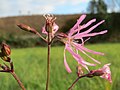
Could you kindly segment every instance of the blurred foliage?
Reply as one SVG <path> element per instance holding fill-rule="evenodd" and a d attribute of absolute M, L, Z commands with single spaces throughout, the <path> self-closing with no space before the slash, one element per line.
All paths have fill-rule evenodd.
<path fill-rule="evenodd" d="M 25 86 L 26 90 L 45 90 L 46 81 L 45 83 L 46 77 L 46 63 L 47 56 L 46 54 L 47 48 L 39 47 L 35 47 L 37 48 L 16 49 L 12 49 L 12 55 L 11 57 L 14 63 L 16 73 L 21 80 Z M 120 54 L 119 56 L 120 50 L 120 44 L 114 44 L 108 43 L 110 44 L 98 44 L 86 45 L 87 48 L 97 51 L 106 53 L 105 54 L 105 56 L 101 56 L 97 55 L 89 54 L 90 55 L 94 58 L 100 61 L 103 64 L 97 64 L 95 67 L 89 66 L 90 71 L 91 70 L 101 68 L 104 64 L 109 63 L 107 62 L 111 63 L 110 68 L 111 68 L 112 76 L 113 83 L 111 84 L 106 80 L 102 78 L 98 77 L 88 78 L 84 78 L 79 80 L 74 87 L 73 90 L 120 90 L 120 66 Z M 66 52 L 67 61 L 70 66 L 72 73 L 71 74 L 67 73 L 64 66 L 63 55 L 64 47 L 52 47 L 51 50 L 51 66 L 50 90 L 68 90 L 68 88 L 73 82 L 77 77 L 76 72 L 76 67 L 78 64 L 74 59 L 70 53 Z M 0 73 L 0 90 L 21 90 L 19 86 L 12 76 L 8 73 Z M 92 60 L 85 55 L 81 53 L 80 54 L 83 58 L 89 62 L 94 63 Z"/>
<path fill-rule="evenodd" d="M 107 13 L 107 6 L 104 1 L 105 0 L 98 0 L 97 9 L 98 14 L 99 13 L 103 13 L 103 14 Z"/>
<path fill-rule="evenodd" d="M 23 16 L 21 17 L 16 17 L 0 18 L 0 44 L 2 41 L 6 41 L 5 42 L 13 47 L 27 47 L 42 46 L 46 46 L 45 42 L 43 40 L 32 34 L 21 30 L 15 25 L 20 22 L 31 26 L 39 30 L 41 29 L 45 22 L 44 23 L 44 18 L 41 16 Z M 96 17 L 97 21 L 87 28 L 82 31 L 86 30 L 100 21 L 104 19 L 107 22 L 105 22 L 92 31 L 93 32 L 98 32 L 102 30 L 108 30 L 108 33 L 103 35 L 99 35 L 95 37 L 93 37 L 87 42 L 90 43 L 104 43 L 109 42 L 111 43 L 120 42 L 120 33 L 119 29 L 120 27 L 119 22 L 120 24 L 120 17 L 119 19 L 120 13 L 113 13 L 109 14 L 88 14 L 86 18 L 82 23 L 81 25 L 86 23 L 90 20 Z M 82 15 L 78 14 L 74 14 L 76 15 L 56 15 L 57 19 L 56 22 L 59 26 L 59 32 L 63 32 L 67 33 L 73 26 L 76 23 L 77 19 Z M 56 40 L 52 46 L 63 45 L 61 42 L 57 41 Z M 29 20 L 33 19 L 32 20 L 32 21 Z M 41 32 L 40 30 L 39 32 Z"/>
<path fill-rule="evenodd" d="M 88 12 L 92 14 L 96 13 L 97 8 L 96 10 L 97 3 L 96 0 L 91 0 L 89 3 L 88 8 Z"/>
<path fill-rule="evenodd" d="M 107 6 L 105 2 L 103 1 L 105 0 L 91 0 L 89 3 L 88 8 L 88 12 L 92 14 L 99 13 L 103 14 L 107 13 Z"/>
<path fill-rule="evenodd" d="M 15 37 L 15 36 L 10 34 L 10 35 L 2 37 L 0 37 L 0 43 L 4 42 L 3 41 L 10 45 L 12 47 L 18 48 L 23 47 L 28 47 L 41 46 L 45 46 L 45 42 L 40 38 L 36 37 L 35 38 L 31 37 L 26 37 L 28 38 L 22 37 Z"/>

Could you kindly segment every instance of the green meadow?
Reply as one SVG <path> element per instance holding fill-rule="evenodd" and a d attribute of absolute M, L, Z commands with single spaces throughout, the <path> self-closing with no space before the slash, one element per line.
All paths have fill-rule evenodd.
<path fill-rule="evenodd" d="M 45 47 L 38 47 L 34 48 L 28 48 L 16 49 L 12 49 L 12 53 L 11 57 L 14 63 L 15 72 L 21 80 L 25 86 L 26 90 L 45 90 L 46 80 L 46 70 L 47 48 Z M 109 63 L 111 63 L 110 69 L 111 67 L 112 77 L 113 83 L 111 84 L 107 81 L 106 80 L 99 77 L 88 78 L 84 78 L 80 79 L 74 87 L 73 90 L 120 90 L 120 43 L 112 44 L 108 43 L 110 44 L 100 44 L 86 45 L 87 48 L 97 51 L 106 53 L 105 54 L 105 56 L 102 56 L 90 54 L 93 57 L 98 60 L 103 64 L 99 65 L 97 63 L 97 66 L 95 67 L 89 67 L 91 70 L 101 68 L 104 64 Z M 76 69 L 77 63 L 73 58 L 68 52 L 66 53 L 67 59 L 68 62 L 72 70 L 72 73 L 70 74 L 66 72 L 63 62 L 63 53 L 64 47 L 62 46 L 58 46 L 60 47 L 52 47 L 51 52 L 51 58 L 50 85 L 50 90 L 67 90 L 68 88 L 76 78 L 77 77 L 76 73 Z M 10 73 L 0 73 L 0 90 L 21 90 L 19 86 Z M 86 56 L 81 53 L 80 53 L 83 58 L 88 61 L 94 63 L 93 61 Z M 2 63 L 2 59 L 0 62 Z"/>

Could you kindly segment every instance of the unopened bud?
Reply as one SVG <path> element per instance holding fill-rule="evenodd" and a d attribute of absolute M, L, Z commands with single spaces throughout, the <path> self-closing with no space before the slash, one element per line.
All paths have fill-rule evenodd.
<path fill-rule="evenodd" d="M 79 65 L 75 68 L 77 69 L 77 73 L 76 71 L 78 77 L 81 77 L 79 76 L 83 75 L 83 71 L 81 66 Z"/>
<path fill-rule="evenodd" d="M 49 30 L 49 33 L 53 33 L 55 20 L 56 20 L 56 16 L 55 18 L 52 14 L 48 14 L 44 15 L 44 16 L 46 20 L 46 31 L 48 32 Z"/>
<path fill-rule="evenodd" d="M 18 27 L 25 31 L 26 31 L 36 34 L 37 32 L 35 29 L 27 25 L 23 24 L 17 24 Z"/>
<path fill-rule="evenodd" d="M 10 62 L 11 61 L 10 57 L 4 56 L 2 57 L 1 58 L 1 59 L 7 62 Z"/>
<path fill-rule="evenodd" d="M 0 46 L 2 46 L 1 50 L 3 55 L 5 56 L 9 56 L 11 53 L 11 51 L 10 46 L 4 43 L 2 43 L 2 45 Z"/>
<path fill-rule="evenodd" d="M 91 78 L 92 77 L 96 76 L 100 76 L 100 77 L 105 79 L 109 81 L 111 84 L 112 82 L 111 75 L 110 66 L 109 68 L 110 63 L 108 64 L 106 64 L 101 68 L 97 70 L 91 70 L 87 75 L 87 77 Z"/>
<path fill-rule="evenodd" d="M 57 38 L 62 39 L 63 38 L 67 38 L 67 35 L 64 33 L 59 33 L 58 35 L 57 33 Z"/>
<path fill-rule="evenodd" d="M 0 66 L 3 70 L 7 70 L 7 67 L 3 65 L 0 64 Z"/>
<path fill-rule="evenodd" d="M 91 70 L 87 77 L 91 78 L 92 77 L 97 76 L 101 76 L 105 73 L 101 70 Z"/>
<path fill-rule="evenodd" d="M 95 76 L 100 76 L 104 74 L 105 73 L 101 70 L 94 70 L 92 75 Z"/>

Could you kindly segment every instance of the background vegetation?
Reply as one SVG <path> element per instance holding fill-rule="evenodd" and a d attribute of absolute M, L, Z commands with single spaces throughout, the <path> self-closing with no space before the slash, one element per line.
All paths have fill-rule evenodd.
<path fill-rule="evenodd" d="M 26 90 L 43 90 L 45 89 L 46 71 L 46 57 L 47 49 L 46 47 L 42 48 L 37 47 L 37 48 L 16 49 L 12 49 L 12 59 L 14 63 L 16 72 L 22 81 L 26 88 Z M 119 57 L 120 59 L 120 54 L 119 56 L 120 50 L 120 44 L 96 44 L 94 45 L 87 45 L 88 48 L 105 53 L 105 56 L 93 55 L 92 54 L 93 57 L 103 63 L 102 64 L 102 65 L 97 65 L 96 67 L 90 67 L 90 69 L 97 69 L 101 67 L 102 67 L 103 64 L 109 63 L 108 62 L 112 64 L 111 66 L 112 76 L 113 83 L 111 84 L 107 81 L 99 77 L 95 77 L 91 79 L 87 78 L 80 79 L 78 83 L 75 86 L 73 90 L 119 90 L 120 88 L 120 79 L 119 74 L 120 76 L 120 69 L 119 71 L 120 66 L 119 64 L 120 62 Z M 67 90 L 67 89 L 75 79 L 77 77 L 76 72 L 76 67 L 77 63 L 68 52 L 67 55 L 67 60 L 72 70 L 72 73 L 70 74 L 69 75 L 65 69 L 63 62 L 63 47 L 54 47 L 52 48 L 51 59 L 51 73 L 50 90 Z M 21 90 L 17 83 L 12 76 L 8 73 L 1 73 L 0 76 L 0 90 Z M 84 59 L 90 61 L 88 62 L 93 62 L 84 55 L 80 53 L 84 58 Z"/>
<path fill-rule="evenodd" d="M 45 47 L 34 47 L 37 46 L 46 46 L 45 42 L 41 40 L 41 39 L 34 35 L 21 30 L 17 27 L 17 24 L 22 23 L 23 23 L 35 28 L 41 33 L 42 26 L 44 25 L 45 21 L 42 15 L 33 15 L 31 16 L 21 16 L 0 18 L 0 44 L 3 40 L 4 41 L 12 47 L 17 48 L 21 48 L 19 49 L 12 49 L 12 59 L 14 63 L 15 67 L 15 70 L 17 74 L 20 78 L 25 86 L 26 90 L 43 90 L 45 89 L 46 77 L 46 59 L 47 48 Z M 120 56 L 120 30 L 119 32 L 120 26 L 120 12 L 115 13 L 115 9 L 113 5 L 111 12 L 112 13 L 107 13 L 108 9 L 107 4 L 103 1 L 105 0 L 90 0 L 88 7 L 88 13 L 86 18 L 82 24 L 85 23 L 94 18 L 98 18 L 96 23 L 104 19 L 106 22 L 101 25 L 92 32 L 95 32 L 100 31 L 106 29 L 108 30 L 108 33 L 101 36 L 97 36 L 88 41 L 88 43 L 93 43 L 86 46 L 88 47 L 88 48 L 105 53 L 105 56 L 92 55 L 93 57 L 103 63 L 102 64 L 102 65 L 98 65 L 95 67 L 90 67 L 91 71 L 93 69 L 97 69 L 101 67 L 105 64 L 108 63 L 112 63 L 111 67 L 112 77 L 113 83 L 111 84 L 107 81 L 99 77 L 95 77 L 91 79 L 88 78 L 80 79 L 78 83 L 75 85 L 74 90 L 119 90 L 120 88 L 120 69 L 119 71 L 120 65 L 119 66 L 120 60 L 119 61 Z M 58 46 L 56 47 L 52 47 L 51 56 L 51 73 L 50 90 L 67 90 L 67 89 L 77 77 L 76 72 L 76 67 L 77 63 L 68 52 L 67 55 L 67 60 L 73 72 L 70 74 L 67 73 L 64 66 L 63 61 L 63 51 L 64 47 L 62 46 Z M 55 15 L 57 18 L 56 22 L 59 26 L 60 27 L 59 32 L 68 32 L 71 27 L 75 24 L 77 19 L 82 15 L 80 14 L 74 14 L 72 15 Z M 12 76 L 11 77 L 9 73 L 1 73 L 0 76 L 0 90 L 21 90 L 17 83 Z M 120 7 L 118 0 L 110 0 L 113 2 L 112 4 L 115 4 Z M 89 61 L 92 62 L 89 58 L 84 55 L 80 53 L 84 58 L 84 59 Z M 53 46 L 60 45 L 64 45 L 59 42 L 55 42 Z M 25 47 L 31 47 L 29 48 L 23 48 Z M 0 63 L 3 63 L 1 59 Z"/>
<path fill-rule="evenodd" d="M 23 23 L 31 26 L 35 28 L 41 33 L 42 26 L 45 24 L 43 16 L 39 15 L 35 15 L 37 16 L 24 16 L 14 17 L 0 18 L 0 44 L 3 40 L 10 45 L 14 47 L 26 47 L 41 46 L 45 46 L 45 43 L 40 39 L 36 36 L 33 35 L 33 34 L 25 32 L 25 31 L 20 30 L 17 26 L 18 23 Z M 119 19 L 120 13 L 113 13 L 109 14 L 88 14 L 86 18 L 82 24 L 85 23 L 94 18 L 97 18 L 97 22 L 96 23 L 104 19 L 107 21 L 101 25 L 92 32 L 99 31 L 106 29 L 108 29 L 108 33 L 104 35 L 100 36 L 97 36 L 91 39 L 89 42 L 90 43 L 110 42 L 111 43 L 120 42 L 120 33 L 119 29 L 120 27 L 119 22 L 120 24 L 120 17 Z M 57 19 L 56 21 L 59 26 L 60 27 L 59 32 L 65 32 L 69 31 L 70 28 L 75 24 L 77 19 L 79 18 L 81 14 L 77 14 L 73 15 L 56 15 Z M 95 24 L 94 22 L 93 26 Z M 55 44 L 56 46 L 56 43 Z"/>

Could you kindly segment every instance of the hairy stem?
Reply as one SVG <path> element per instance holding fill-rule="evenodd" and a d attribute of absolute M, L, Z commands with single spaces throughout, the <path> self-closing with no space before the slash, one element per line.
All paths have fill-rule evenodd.
<path fill-rule="evenodd" d="M 50 75 L 50 52 L 51 44 L 49 44 L 50 42 L 50 34 L 48 30 L 48 50 L 47 63 L 47 77 L 46 86 L 46 90 L 50 89 L 49 88 Z"/>
<path fill-rule="evenodd" d="M 85 74 L 81 76 L 76 78 L 76 79 L 68 89 L 68 90 L 72 90 L 73 86 L 77 83 L 79 79 L 87 76 L 89 74 Z"/>
<path fill-rule="evenodd" d="M 19 85 L 22 89 L 22 90 L 26 90 L 24 86 L 18 77 L 15 72 L 11 72 L 11 73 L 15 79 L 18 83 Z"/>

